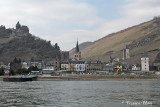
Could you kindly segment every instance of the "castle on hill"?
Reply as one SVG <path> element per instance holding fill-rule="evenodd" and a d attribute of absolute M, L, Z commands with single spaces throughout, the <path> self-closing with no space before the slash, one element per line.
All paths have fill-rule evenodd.
<path fill-rule="evenodd" d="M 16 34 L 19 36 L 25 36 L 29 35 L 29 28 L 26 26 L 20 24 L 19 21 L 18 21 L 16 25 Z"/>
<path fill-rule="evenodd" d="M 5 37 L 10 37 L 8 36 L 17 37 L 28 36 L 29 34 L 29 28 L 27 26 L 23 25 L 20 24 L 19 21 L 18 21 L 15 27 L 16 28 L 10 28 L 6 29 L 6 27 L 2 25 L 0 27 L 0 31 L 3 32 L 1 36 L 0 34 L 0 36 Z"/>

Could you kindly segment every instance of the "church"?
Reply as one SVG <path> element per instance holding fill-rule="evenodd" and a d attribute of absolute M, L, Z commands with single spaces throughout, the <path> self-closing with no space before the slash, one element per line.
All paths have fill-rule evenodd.
<path fill-rule="evenodd" d="M 81 53 L 79 49 L 78 40 L 76 46 L 75 52 L 74 55 L 73 59 L 74 57 L 74 60 L 80 61 L 81 59 Z"/>

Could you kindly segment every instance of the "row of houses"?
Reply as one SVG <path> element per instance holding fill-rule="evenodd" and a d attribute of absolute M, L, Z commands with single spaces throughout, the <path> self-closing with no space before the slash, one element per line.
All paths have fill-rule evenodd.
<path fill-rule="evenodd" d="M 82 72 L 87 71 L 99 71 L 103 70 L 103 63 L 101 61 L 97 60 L 94 60 L 90 61 L 76 61 L 62 62 L 60 68 L 60 70 L 73 71 L 78 71 Z"/>

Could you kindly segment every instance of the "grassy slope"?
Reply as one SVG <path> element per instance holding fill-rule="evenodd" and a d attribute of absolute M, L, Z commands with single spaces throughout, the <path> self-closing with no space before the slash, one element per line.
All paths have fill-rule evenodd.
<path fill-rule="evenodd" d="M 122 51 L 121 51 L 126 45 L 131 44 L 134 40 L 138 40 L 142 39 L 151 34 L 157 30 L 160 29 L 153 26 L 153 19 L 152 21 L 146 22 L 142 24 L 132 27 L 116 33 L 109 36 L 107 36 L 97 41 L 96 41 L 91 45 L 83 50 L 82 51 L 82 57 L 85 59 L 93 58 L 95 59 L 108 60 L 109 56 L 112 55 L 114 57 L 118 57 L 122 58 Z M 141 54 L 144 51 L 150 51 L 156 49 L 158 47 L 159 47 L 160 42 L 158 39 L 156 42 L 152 42 L 144 46 L 133 49 L 130 51 L 131 55 L 132 56 Z"/>

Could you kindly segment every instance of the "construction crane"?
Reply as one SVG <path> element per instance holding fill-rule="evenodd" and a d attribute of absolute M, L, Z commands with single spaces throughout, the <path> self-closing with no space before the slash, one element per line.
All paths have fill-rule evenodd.
<path fill-rule="evenodd" d="M 117 70 L 115 74 L 113 75 L 118 75 L 119 70 L 121 70 L 122 73 L 122 66 L 120 66 Z"/>

